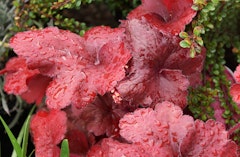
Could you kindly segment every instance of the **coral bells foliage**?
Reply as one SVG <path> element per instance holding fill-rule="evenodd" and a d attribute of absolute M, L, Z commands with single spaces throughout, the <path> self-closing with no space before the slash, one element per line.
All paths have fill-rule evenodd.
<path fill-rule="evenodd" d="M 36 156 L 55 157 L 59 154 L 58 144 L 66 137 L 69 141 L 71 156 L 146 156 L 229 156 L 233 157 L 237 156 L 237 145 L 228 139 L 228 133 L 220 123 L 210 120 L 205 123 L 182 114 L 182 109 L 186 106 L 187 98 L 187 90 L 189 86 L 195 87 L 201 83 L 201 73 L 205 55 L 204 51 L 191 58 L 189 54 L 189 49 L 184 49 L 179 46 L 180 38 L 176 35 L 181 32 L 197 13 L 191 9 L 192 0 L 142 0 L 142 4 L 131 12 L 118 28 L 112 28 L 105 26 L 92 28 L 82 37 L 68 31 L 59 29 L 55 27 L 51 27 L 40 30 L 34 30 L 16 34 L 10 41 L 11 46 L 18 56 L 10 60 L 0 74 L 6 74 L 4 90 L 9 93 L 19 95 L 29 103 L 35 102 L 39 104 L 46 95 L 46 103 L 45 110 L 38 111 L 31 121 L 31 130 L 36 148 Z"/>
<path fill-rule="evenodd" d="M 51 27 L 42 30 L 23 32 L 16 35 L 11 39 L 10 44 L 18 55 L 18 59 L 25 60 L 26 64 L 23 65 L 26 70 L 22 72 L 29 72 L 24 79 L 13 84 L 17 86 L 26 85 L 24 92 L 28 89 L 25 82 L 37 75 L 32 73 L 36 71 L 42 75 L 53 79 L 49 84 L 46 91 L 46 102 L 49 108 L 60 109 L 72 104 L 81 107 L 92 101 L 97 93 L 102 94 L 112 89 L 125 75 L 124 67 L 130 58 L 131 56 L 128 50 L 125 49 L 123 41 L 124 33 L 124 29 L 118 28 L 112 29 L 108 27 L 96 27 L 90 30 L 82 37 L 68 31 L 60 30 L 57 28 Z M 7 78 L 14 79 L 8 75 L 16 75 L 22 71 L 21 68 L 14 70 L 7 68 L 3 71 L 7 73 Z M 5 88 L 7 92 L 21 95 L 22 91 L 13 92 L 9 90 L 8 84 L 6 84 Z M 35 86 L 42 86 L 36 82 L 35 82 Z M 12 63 L 17 59 L 13 59 Z"/>
<path fill-rule="evenodd" d="M 120 126 L 120 134 L 125 140 L 124 142 L 120 142 L 112 138 L 104 139 L 100 145 L 96 145 L 89 151 L 88 156 L 91 157 L 93 156 L 100 157 L 110 156 L 115 157 L 129 156 L 134 157 L 136 156 L 141 157 L 147 157 L 151 156 L 156 157 L 189 156 L 214 156 L 223 157 L 227 156 L 232 157 L 237 157 L 237 146 L 235 143 L 228 139 L 228 133 L 225 129 L 222 123 L 216 122 L 212 120 L 209 120 L 205 123 L 199 120 L 194 121 L 192 117 L 187 115 L 183 115 L 181 108 L 169 102 L 164 102 L 156 105 L 154 111 L 152 108 L 138 109 L 132 113 L 126 114 L 120 121 L 119 128 Z"/>

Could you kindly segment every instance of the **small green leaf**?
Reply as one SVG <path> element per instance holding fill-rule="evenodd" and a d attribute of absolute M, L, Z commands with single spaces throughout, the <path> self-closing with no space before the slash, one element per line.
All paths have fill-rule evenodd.
<path fill-rule="evenodd" d="M 219 75 L 221 73 L 217 70 L 213 70 L 213 74 L 215 75 Z"/>
<path fill-rule="evenodd" d="M 212 0 L 213 3 L 218 4 L 219 2 L 219 0 Z"/>
<path fill-rule="evenodd" d="M 61 145 L 61 148 L 60 157 L 69 157 L 69 151 L 68 140 L 66 139 L 64 139 Z"/>
<path fill-rule="evenodd" d="M 201 46 L 203 46 L 204 42 L 203 44 L 203 41 L 201 37 L 197 37 L 196 40 L 197 43 Z"/>
<path fill-rule="evenodd" d="M 196 11 L 200 10 L 198 9 L 200 8 L 196 5 L 193 5 L 191 8 Z"/>
<path fill-rule="evenodd" d="M 191 44 L 191 41 L 186 39 L 184 41 L 183 39 L 180 43 L 180 46 L 183 48 L 190 48 Z"/>
<path fill-rule="evenodd" d="M 180 32 L 179 36 L 183 39 L 190 37 L 189 36 L 187 32 Z"/>
<path fill-rule="evenodd" d="M 195 49 L 192 47 L 191 46 L 190 53 L 190 57 L 193 58 L 195 57 L 196 53 Z"/>
<path fill-rule="evenodd" d="M 213 3 L 208 3 L 208 6 L 207 4 L 206 9 L 210 11 L 214 11 L 215 9 L 215 5 L 214 7 Z"/>
<path fill-rule="evenodd" d="M 211 29 L 215 28 L 213 27 L 215 26 L 211 23 L 208 23 L 206 26 Z"/>
<path fill-rule="evenodd" d="M 17 140 L 7 125 L 4 120 L 3 120 L 1 116 L 0 115 L 0 120 L 2 123 L 4 127 L 11 142 L 13 147 L 14 147 L 14 149 L 19 157 L 21 157 L 22 153 L 22 150 L 18 142 L 17 141 Z"/>
<path fill-rule="evenodd" d="M 203 27 L 199 26 L 198 26 L 194 27 L 194 28 L 193 32 L 195 36 L 199 36 L 200 34 L 204 33 L 204 31 Z"/>

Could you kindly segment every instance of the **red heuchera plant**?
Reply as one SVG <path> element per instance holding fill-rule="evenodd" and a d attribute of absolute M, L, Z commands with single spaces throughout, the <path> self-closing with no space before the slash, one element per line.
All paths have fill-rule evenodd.
<path fill-rule="evenodd" d="M 169 102 L 163 102 L 155 106 L 155 110 L 149 108 L 143 109 L 139 109 L 131 113 L 126 114 L 120 121 L 119 128 L 120 126 L 120 135 L 127 141 L 121 142 L 112 138 L 104 139 L 100 145 L 96 145 L 89 151 L 88 156 L 112 156 L 116 157 L 127 156 L 137 156 L 141 157 L 156 156 L 162 156 L 166 157 L 177 156 L 226 156 L 237 157 L 237 146 L 235 143 L 228 139 L 228 133 L 225 129 L 222 123 L 216 122 L 213 120 L 209 120 L 205 123 L 199 120 L 194 121 L 192 117 L 187 115 L 183 115 L 181 108 Z M 231 149 L 231 154 L 228 153 Z"/>
<path fill-rule="evenodd" d="M 237 145 L 228 138 L 228 134 L 223 125 L 210 119 L 205 123 L 183 114 L 182 109 L 187 105 L 187 90 L 189 86 L 195 87 L 201 83 L 200 77 L 205 55 L 204 50 L 191 59 L 188 49 L 184 49 L 179 46 L 180 38 L 176 35 L 181 32 L 197 13 L 191 9 L 193 1 L 189 0 L 176 1 L 172 0 L 142 0 L 142 4 L 131 12 L 118 28 L 102 27 L 95 27 L 91 29 L 82 37 L 70 32 L 53 27 L 46 28 L 41 30 L 34 30 L 16 34 L 10 41 L 11 46 L 18 56 L 10 60 L 0 74 L 6 74 L 5 92 L 18 95 L 30 103 L 36 102 L 38 105 L 46 95 L 46 106 L 33 116 L 30 127 L 36 149 L 36 156 L 59 157 L 59 150 L 58 145 L 64 137 L 69 140 L 71 156 L 156 156 L 229 156 L 233 157 L 237 156 Z M 138 107 L 146 107 L 141 109 Z"/>
<path fill-rule="evenodd" d="M 7 82 L 12 82 L 16 81 L 16 78 L 10 76 L 20 75 L 25 72 L 27 72 L 26 77 L 21 80 L 16 82 L 9 87 L 9 83 L 5 84 L 5 89 L 8 93 L 12 93 L 21 95 L 27 92 L 31 92 L 29 87 L 26 84 L 28 78 L 33 82 L 32 78 L 39 74 L 53 79 L 48 86 L 46 92 L 46 102 L 49 108 L 60 109 L 72 104 L 81 107 L 94 100 L 97 92 L 102 95 L 106 92 L 111 90 L 125 75 L 124 68 L 131 56 L 128 50 L 124 48 L 124 44 L 122 40 L 124 35 L 124 29 L 118 28 L 112 29 L 109 27 L 96 27 L 88 31 L 83 38 L 75 34 L 68 31 L 61 30 L 52 27 L 41 30 L 24 32 L 16 34 L 11 40 L 10 44 L 18 55 L 18 59 L 27 62 L 21 66 L 27 70 L 23 71 L 21 67 L 19 68 L 12 69 L 8 66 L 0 73 L 7 73 Z M 10 88 L 15 88 L 15 86 L 25 86 L 24 90 L 10 90 Z M 38 82 L 34 82 L 35 86 L 41 86 Z M 39 97 L 37 100 L 41 99 L 43 97 Z M 16 61 L 15 58 L 11 63 Z"/>

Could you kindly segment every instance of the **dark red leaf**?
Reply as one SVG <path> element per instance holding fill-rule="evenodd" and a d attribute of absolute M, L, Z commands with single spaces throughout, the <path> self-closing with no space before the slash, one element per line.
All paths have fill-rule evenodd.
<path fill-rule="evenodd" d="M 128 14 L 127 18 L 130 19 L 136 18 L 141 19 L 141 18 L 146 20 L 152 25 L 159 29 L 163 34 L 168 34 L 170 33 L 174 35 L 178 35 L 180 32 L 184 30 L 186 25 L 191 22 L 193 17 L 196 15 L 196 11 L 195 11 L 191 8 L 193 4 L 193 0 L 183 0 L 179 1 L 173 0 L 142 0 L 142 4 L 138 7 Z"/>
<path fill-rule="evenodd" d="M 73 154 L 80 154 L 78 155 L 82 154 L 82 155 L 87 153 L 85 152 L 87 152 L 89 148 L 89 144 L 88 143 L 87 138 L 83 132 L 79 130 L 75 129 L 71 129 L 71 131 L 68 127 L 68 130 L 65 136 L 66 139 L 68 139 L 70 152 Z"/>
<path fill-rule="evenodd" d="M 180 106 L 185 107 L 186 103 L 187 89 L 189 85 L 189 79 L 192 86 L 196 86 L 201 80 L 193 77 L 201 75 L 204 57 L 202 54 L 193 59 L 190 58 L 188 49 L 182 49 L 179 45 L 179 38 L 171 36 L 164 35 L 155 28 L 152 27 L 149 23 L 142 20 L 132 19 L 122 23 L 122 27 L 126 28 L 126 39 L 127 47 L 132 50 L 133 57 L 128 66 L 128 74 L 126 78 L 120 82 L 116 88 L 122 98 L 134 103 L 135 104 L 140 104 L 144 106 L 149 106 L 165 100 L 171 101 Z M 199 63 L 194 66 L 191 65 L 194 63 Z M 186 67 L 192 67 L 190 68 L 184 68 Z"/>

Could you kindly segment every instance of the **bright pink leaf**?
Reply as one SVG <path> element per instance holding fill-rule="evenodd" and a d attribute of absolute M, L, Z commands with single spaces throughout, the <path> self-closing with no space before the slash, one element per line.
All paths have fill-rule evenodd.
<path fill-rule="evenodd" d="M 46 95 L 47 97 L 46 102 L 49 108 L 60 109 L 72 104 L 82 107 L 94 100 L 97 93 L 102 95 L 106 92 L 111 90 L 125 75 L 124 67 L 125 65 L 131 57 L 130 53 L 125 49 L 122 40 L 124 37 L 124 29 L 120 28 L 113 29 L 109 27 L 96 27 L 88 31 L 83 38 L 71 32 L 57 29 L 58 28 L 50 27 L 42 30 L 30 31 L 19 33 L 11 39 L 10 44 L 19 57 L 25 58 L 28 66 L 32 69 L 38 69 L 42 75 L 45 75 L 54 78 L 47 89 Z"/>
<path fill-rule="evenodd" d="M 59 156 L 59 149 L 57 146 L 61 141 L 64 137 L 65 132 L 66 134 L 67 125 L 66 127 L 67 122 L 67 118 L 65 112 L 57 110 L 46 111 L 42 110 L 37 112 L 37 114 L 33 116 L 30 125 L 30 129 L 33 137 L 33 141 L 35 146 L 35 153 L 36 157 L 54 157 Z"/>
<path fill-rule="evenodd" d="M 130 19 L 136 18 L 140 19 L 142 18 L 146 19 L 149 23 L 159 29 L 162 33 L 166 34 L 170 33 L 174 35 L 178 35 L 179 33 L 185 29 L 186 24 L 190 23 L 191 22 L 193 17 L 196 15 L 196 11 L 195 11 L 191 8 L 193 4 L 193 0 L 183 0 L 179 1 L 173 0 L 142 0 L 142 4 L 138 7 L 128 14 L 127 18 Z"/>

